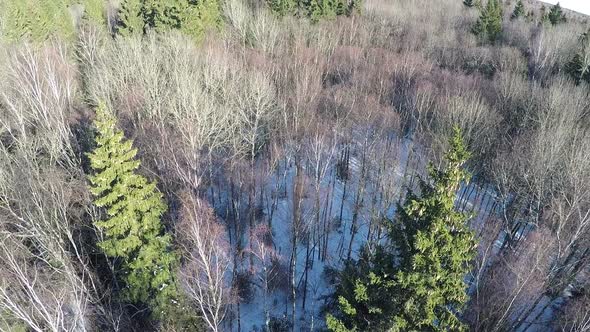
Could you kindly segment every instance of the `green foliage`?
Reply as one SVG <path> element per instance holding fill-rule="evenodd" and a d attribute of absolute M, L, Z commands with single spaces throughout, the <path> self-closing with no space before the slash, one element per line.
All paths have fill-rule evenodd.
<path fill-rule="evenodd" d="M 213 28 L 218 27 L 221 23 L 221 8 L 218 0 L 124 0 L 121 5 L 119 34 L 124 35 L 129 35 L 135 33 L 144 33 L 149 30 L 153 30 L 157 32 L 164 32 L 170 30 L 180 30 L 185 34 L 199 40 L 208 28 Z"/>
<path fill-rule="evenodd" d="M 360 11 L 361 5 L 361 0 L 355 0 L 351 1 L 343 0 L 266 0 L 269 7 L 276 15 L 281 16 L 301 14 L 310 18 L 313 22 L 317 22 L 323 19 L 332 19 L 338 16 L 349 16 Z"/>
<path fill-rule="evenodd" d="M 543 23 L 550 23 L 549 21 L 547 9 L 546 9 L 545 5 L 542 5 L 540 9 L 540 22 Z"/>
<path fill-rule="evenodd" d="M 119 19 L 120 23 L 118 31 L 122 35 L 126 36 L 130 35 L 134 33 L 143 33 L 144 29 L 144 23 L 141 12 L 142 12 L 142 0 L 123 0 L 120 6 L 119 15 Z"/>
<path fill-rule="evenodd" d="M 461 166 L 470 156 L 465 147 L 460 130 L 456 129 L 450 141 L 450 148 L 445 157 L 447 166 L 439 172 L 430 165 L 429 172 L 433 184 L 421 180 L 421 193 L 420 198 L 410 192 L 404 206 L 398 206 L 397 222 L 387 222 L 389 239 L 394 243 L 395 247 L 376 245 L 373 255 L 366 248 L 357 262 L 347 262 L 341 274 L 341 279 L 335 293 L 338 303 L 333 315 L 327 317 L 328 328 L 333 331 L 363 331 L 367 330 L 414 331 L 464 331 L 465 327 L 456 316 L 468 300 L 464 279 L 470 269 L 469 264 L 475 256 L 475 237 L 466 224 L 468 217 L 454 210 L 456 192 L 461 182 L 468 180 L 469 175 Z"/>
<path fill-rule="evenodd" d="M 327 316 L 327 326 L 332 331 L 385 331 L 391 326 L 391 319 L 395 313 L 397 288 L 394 278 L 396 269 L 394 265 L 395 257 L 393 248 L 388 249 L 382 246 L 376 246 L 374 254 L 370 252 L 368 248 L 364 248 L 358 261 L 350 261 L 346 263 L 344 270 L 340 273 L 341 279 L 336 289 L 335 297 L 337 304 L 333 315 Z"/>
<path fill-rule="evenodd" d="M 580 84 L 583 80 L 584 81 L 590 84 L 590 30 L 581 35 L 580 39 L 580 46 L 578 51 L 573 57 L 566 65 L 566 72 L 575 80 L 576 84 Z"/>
<path fill-rule="evenodd" d="M 180 19 L 180 30 L 187 35 L 197 39 L 204 35 L 204 33 L 208 28 L 219 27 L 221 24 L 221 9 L 218 0 L 201 0 L 198 5 L 194 5 L 188 2 L 181 12 Z"/>
<path fill-rule="evenodd" d="M 454 210 L 455 194 L 461 182 L 468 180 L 469 175 L 461 166 L 470 156 L 465 147 L 460 131 L 456 128 L 450 143 L 450 148 L 445 157 L 447 165 L 445 171 L 437 171 L 430 166 L 429 173 L 435 184 L 422 183 L 422 194 L 420 199 L 411 199 L 402 209 L 398 224 L 393 225 L 391 233 L 400 245 L 401 252 L 407 255 L 402 257 L 401 269 L 397 276 L 399 285 L 404 298 L 400 311 L 394 319 L 396 325 L 402 330 L 412 330 L 461 331 L 466 329 L 454 313 L 462 309 L 468 299 L 464 279 L 470 269 L 469 264 L 475 256 L 475 240 L 466 223 L 468 216 Z"/>
<path fill-rule="evenodd" d="M 489 0 L 486 5 L 481 11 L 480 16 L 474 27 L 472 28 L 472 32 L 478 36 L 483 40 L 486 40 L 492 43 L 498 40 L 502 32 L 502 26 L 503 16 L 501 3 L 497 0 Z"/>
<path fill-rule="evenodd" d="M 552 25 L 556 25 L 562 23 L 566 23 L 567 19 L 560 5 L 560 3 L 557 3 L 557 4 L 553 6 L 547 15 L 547 18 Z"/>
<path fill-rule="evenodd" d="M 101 104 L 96 111 L 95 125 L 97 130 L 96 147 L 88 156 L 95 174 L 88 177 L 91 184 L 90 190 L 95 197 L 94 205 L 106 209 L 107 218 L 94 223 L 104 233 L 104 238 L 98 245 L 108 256 L 118 258 L 122 263 L 121 275 L 126 287 L 124 296 L 130 301 L 150 304 L 156 315 L 166 311 L 177 296 L 172 270 L 178 258 L 170 249 L 171 237 L 165 233 L 160 219 L 167 208 L 162 195 L 157 189 L 155 184 L 136 172 L 141 163 L 135 159 L 137 152 L 132 146 L 132 141 L 125 139 L 123 132 L 117 129 L 115 116 Z"/>
<path fill-rule="evenodd" d="M 3 21 L 5 37 L 9 40 L 18 40 L 24 38 L 28 38 L 34 41 L 42 41 L 47 39 L 53 35 L 58 35 L 70 39 L 74 37 L 76 32 L 76 28 L 74 23 L 76 8 L 82 9 L 82 19 L 91 22 L 98 24 L 106 24 L 105 9 L 105 3 L 101 0 L 21 0 L 17 1 L 4 1 L 0 18 Z"/>
<path fill-rule="evenodd" d="M 282 17 L 283 16 L 289 15 L 294 13 L 297 7 L 297 1 L 295 0 L 267 0 L 267 3 L 270 9 L 277 15 Z"/>
<path fill-rule="evenodd" d="M 525 13 L 525 8 L 523 3 L 522 0 L 519 0 L 516 5 L 514 10 L 511 16 L 511 19 L 517 19 L 521 17 L 525 16 L 526 12 Z"/>

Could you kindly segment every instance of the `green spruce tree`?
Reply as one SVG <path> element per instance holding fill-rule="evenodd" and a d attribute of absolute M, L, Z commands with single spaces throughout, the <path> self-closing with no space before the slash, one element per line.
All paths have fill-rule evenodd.
<path fill-rule="evenodd" d="M 489 0 L 486 5 L 481 11 L 480 16 L 474 27 L 472 28 L 472 32 L 481 38 L 481 40 L 485 40 L 493 43 L 498 40 L 502 32 L 502 23 L 503 19 L 502 6 L 498 0 Z"/>
<path fill-rule="evenodd" d="M 454 205 L 457 191 L 461 183 L 469 179 L 469 174 L 461 167 L 469 157 L 460 130 L 456 128 L 450 142 L 450 150 L 445 154 L 446 168 L 440 172 L 430 166 L 429 173 L 433 183 L 421 182 L 421 195 L 419 199 L 411 196 L 399 213 L 398 223 L 393 224 L 391 235 L 399 245 L 401 255 L 401 270 L 396 276 L 403 300 L 399 312 L 394 319 L 395 331 L 464 331 L 465 327 L 455 314 L 461 311 L 468 299 L 466 292 L 467 288 L 464 280 L 470 269 L 470 262 L 474 259 L 476 245 L 474 235 L 467 225 L 468 216 L 455 210 Z"/>
<path fill-rule="evenodd" d="M 180 30 L 185 34 L 192 37 L 194 39 L 200 39 L 208 29 L 212 29 L 220 27 L 222 22 L 222 13 L 219 1 L 217 0 L 200 0 L 197 5 L 190 2 L 186 3 L 179 14 L 180 22 Z"/>
<path fill-rule="evenodd" d="M 584 81 L 590 84 L 590 30 L 581 35 L 579 39 L 580 45 L 578 52 L 574 55 L 572 59 L 566 64 L 566 71 L 575 81 L 577 85 Z"/>
<path fill-rule="evenodd" d="M 525 8 L 523 3 L 522 0 L 518 0 L 518 1 L 511 16 L 511 19 L 517 19 L 521 17 L 525 16 Z"/>
<path fill-rule="evenodd" d="M 136 33 L 144 33 L 144 20 L 142 14 L 142 0 L 123 0 L 120 6 L 119 17 L 120 23 L 118 31 L 121 35 L 126 36 Z"/>
<path fill-rule="evenodd" d="M 160 33 L 172 30 L 180 30 L 185 34 L 197 40 L 203 36 L 205 31 L 209 28 L 213 29 L 219 27 L 222 21 L 221 9 L 219 0 L 202 0 L 198 1 L 190 0 L 124 0 L 121 6 L 120 15 L 120 22 L 119 33 L 126 36 L 135 33 L 144 33 L 149 30 Z"/>
<path fill-rule="evenodd" d="M 281 17 L 288 15 L 292 15 L 296 13 L 295 12 L 297 7 L 297 2 L 294 0 L 267 0 L 267 3 L 272 12 Z"/>
<path fill-rule="evenodd" d="M 306 5 L 307 14 L 313 22 L 317 22 L 323 17 L 324 13 L 323 8 L 320 2 L 322 0 L 309 0 L 309 1 Z"/>
<path fill-rule="evenodd" d="M 469 157 L 459 129 L 455 129 L 454 134 L 450 140 L 450 150 L 445 154 L 446 167 L 439 171 L 429 166 L 430 182 L 422 181 L 420 196 L 409 192 L 404 206 L 399 206 L 396 222 L 387 221 L 389 244 L 375 244 L 373 250 L 365 248 L 358 260 L 348 262 L 340 274 L 334 298 L 335 304 L 331 314 L 326 316 L 327 326 L 332 331 L 461 331 L 466 329 L 456 315 L 467 301 L 465 278 L 470 269 L 469 264 L 475 256 L 475 243 L 474 236 L 467 226 L 468 217 L 454 209 L 456 193 L 462 181 L 467 181 L 470 175 L 461 167 Z"/>
<path fill-rule="evenodd" d="M 76 34 L 76 26 L 73 21 L 81 19 L 84 22 L 91 22 L 94 24 L 106 26 L 105 5 L 103 1 L 99 0 L 32 0 L 0 1 L 0 22 L 3 26 L 3 36 L 9 40 L 14 41 L 26 38 L 30 40 L 38 42 L 46 40 L 52 36 L 57 35 L 66 39 L 73 39 Z M 84 11 L 73 15 L 74 11 L 72 10 L 74 5 L 79 5 Z M 77 17 L 80 13 L 82 17 Z"/>
<path fill-rule="evenodd" d="M 559 1 L 557 4 L 553 6 L 547 15 L 547 18 L 552 25 L 556 25 L 562 23 L 566 23 L 567 19 L 564 12 L 563 14 L 563 10 L 561 7 Z"/>
<path fill-rule="evenodd" d="M 546 8 L 545 5 L 542 5 L 540 9 L 540 14 L 539 12 L 540 18 L 540 22 L 541 24 L 550 23 L 548 13 Z"/>
<path fill-rule="evenodd" d="M 400 303 L 396 294 L 398 289 L 394 277 L 398 268 L 395 263 L 396 259 L 394 246 L 376 245 L 372 251 L 367 247 L 362 249 L 359 259 L 346 262 L 344 268 L 339 274 L 339 278 L 334 298 L 334 307 L 331 314 L 326 315 L 326 320 L 328 329 L 335 332 L 356 331 L 387 331 L 394 325 L 392 320 Z"/>
<path fill-rule="evenodd" d="M 132 141 L 126 140 L 122 131 L 117 129 L 115 116 L 102 104 L 97 109 L 94 124 L 96 128 L 96 148 L 88 155 L 94 174 L 89 177 L 91 185 L 90 190 L 95 198 L 94 205 L 106 210 L 106 218 L 95 222 L 95 226 L 104 233 L 104 238 L 98 245 L 108 256 L 116 258 L 121 264 L 120 276 L 125 285 L 124 296 L 132 302 L 149 304 L 157 317 L 166 312 L 178 296 L 172 270 L 178 259 L 171 249 L 171 236 L 165 233 L 160 219 L 167 208 L 162 195 L 158 190 L 155 182 L 150 182 L 143 176 L 137 173 L 140 163 L 136 158 L 137 150 L 132 147 Z"/>

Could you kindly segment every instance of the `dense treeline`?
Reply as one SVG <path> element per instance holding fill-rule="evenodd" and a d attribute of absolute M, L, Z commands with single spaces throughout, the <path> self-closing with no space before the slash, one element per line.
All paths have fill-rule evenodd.
<path fill-rule="evenodd" d="M 530 1 L 443 0 L 432 2 L 393 0 L 225 0 L 34 0 L 0 0 L 0 330 L 14 331 L 311 331 L 532 331 L 540 327 L 560 331 L 585 331 L 589 328 L 590 208 L 590 68 L 588 20 L 553 5 L 550 9 Z"/>

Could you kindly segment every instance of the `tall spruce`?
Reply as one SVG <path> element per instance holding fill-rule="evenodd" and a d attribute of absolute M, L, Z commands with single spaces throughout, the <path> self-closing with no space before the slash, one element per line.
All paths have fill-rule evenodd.
<path fill-rule="evenodd" d="M 590 30 L 581 35 L 579 39 L 580 44 L 579 49 L 570 61 L 566 65 L 566 71 L 575 81 L 577 85 L 584 81 L 590 84 Z"/>
<path fill-rule="evenodd" d="M 470 263 L 475 256 L 475 239 L 467 224 L 468 216 L 455 210 L 456 192 L 462 182 L 469 180 L 469 175 L 462 167 L 469 156 L 459 129 L 455 129 L 450 141 L 450 147 L 445 156 L 446 166 L 441 171 L 429 166 L 430 182 L 420 181 L 420 195 L 409 193 L 404 206 L 398 206 L 398 214 L 395 222 L 386 222 L 391 245 L 375 244 L 373 250 L 365 248 L 357 261 L 348 261 L 340 275 L 334 298 L 334 310 L 326 318 L 328 328 L 335 332 L 356 331 L 463 331 L 465 327 L 458 318 L 456 313 L 461 311 L 468 299 L 467 286 L 464 280 L 470 269 Z"/>
<path fill-rule="evenodd" d="M 91 22 L 98 25 L 106 25 L 106 18 L 104 14 L 106 9 L 104 1 L 100 0 L 32 0 L 0 1 L 0 24 L 2 24 L 5 37 L 9 40 L 18 40 L 24 38 L 34 41 L 43 41 L 55 35 L 68 39 L 74 38 L 76 33 L 76 26 L 75 21 L 79 24 L 81 20 L 85 22 Z M 83 10 L 78 13 L 75 9 L 74 5 L 78 5 Z"/>
<path fill-rule="evenodd" d="M 136 159 L 137 149 L 133 148 L 131 140 L 126 140 L 122 131 L 117 129 L 116 118 L 102 103 L 97 109 L 94 124 L 96 128 L 96 148 L 88 155 L 94 174 L 89 176 L 91 185 L 90 190 L 95 197 L 94 204 L 106 210 L 106 218 L 95 222 L 95 226 L 104 233 L 104 239 L 97 245 L 109 256 L 117 259 L 120 264 L 119 276 L 125 285 L 124 294 L 129 301 L 148 304 L 156 316 L 166 313 L 177 296 L 177 291 L 171 271 L 178 259 L 171 249 L 171 236 L 165 233 L 160 219 L 167 208 L 162 195 L 158 190 L 155 182 L 150 182 L 136 171 L 141 163 Z"/>
<path fill-rule="evenodd" d="M 400 270 L 396 277 L 402 301 L 399 312 L 394 319 L 395 331 L 463 331 L 465 327 L 455 314 L 462 310 L 468 299 L 465 278 L 470 270 L 470 263 L 475 257 L 476 240 L 467 223 L 469 216 L 455 210 L 456 193 L 461 183 L 469 180 L 469 174 L 463 169 L 463 165 L 470 155 L 465 146 L 460 130 L 456 127 L 450 142 L 450 147 L 445 156 L 446 166 L 441 172 L 429 165 L 429 174 L 433 184 L 421 180 L 421 198 L 411 195 L 399 212 L 398 222 L 392 225 L 390 235 L 398 246 L 401 257 Z"/>
<path fill-rule="evenodd" d="M 119 16 L 119 23 L 120 21 L 118 32 L 122 35 L 127 36 L 136 33 L 144 33 L 144 20 L 142 14 L 142 0 L 123 0 L 120 5 Z"/>
<path fill-rule="evenodd" d="M 517 3 L 511 16 L 511 19 L 517 19 L 521 17 L 525 16 L 526 12 L 525 13 L 525 8 L 523 3 L 522 0 L 519 0 Z"/>
<path fill-rule="evenodd" d="M 217 28 L 221 23 L 221 10 L 219 0 L 203 0 L 199 1 L 187 0 L 124 0 L 121 5 L 119 33 L 122 35 L 129 35 L 135 33 L 144 33 L 148 30 L 152 30 L 158 32 L 163 32 L 171 30 L 180 30 L 185 34 L 196 39 L 200 39 L 208 28 Z"/>
<path fill-rule="evenodd" d="M 567 19 L 559 2 L 557 4 L 552 7 L 547 15 L 547 18 L 552 25 L 556 25 L 562 23 L 566 23 Z"/>
<path fill-rule="evenodd" d="M 482 39 L 493 43 L 498 40 L 501 35 L 502 31 L 503 12 L 501 3 L 497 0 L 489 0 L 486 5 L 481 11 L 480 16 L 474 27 L 472 28 L 472 32 Z"/>
<path fill-rule="evenodd" d="M 362 0 L 266 0 L 267 5 L 276 15 L 280 16 L 293 15 L 297 14 L 307 16 L 313 22 L 317 22 L 323 19 L 332 19 L 338 16 L 344 15 L 349 16 L 360 11 L 362 4 Z"/>

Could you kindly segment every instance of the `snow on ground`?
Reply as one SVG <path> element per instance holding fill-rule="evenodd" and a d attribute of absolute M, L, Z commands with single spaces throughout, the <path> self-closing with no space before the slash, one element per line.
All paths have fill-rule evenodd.
<path fill-rule="evenodd" d="M 311 248 L 310 257 L 314 257 L 313 263 L 308 272 L 307 300 L 304 310 L 303 305 L 304 274 L 307 252 L 306 244 L 299 241 L 297 248 L 296 272 L 297 292 L 295 331 L 308 331 L 319 330 L 325 326 L 322 308 L 329 296 L 334 290 L 324 272 L 327 267 L 340 268 L 348 253 L 348 248 L 351 238 L 351 228 L 356 201 L 362 201 L 362 206 L 357 212 L 357 222 L 358 230 L 352 242 L 351 258 L 356 258 L 361 247 L 367 240 L 370 221 L 375 217 L 375 211 L 379 211 L 380 215 L 392 219 L 396 205 L 389 202 L 386 207 L 380 198 L 379 188 L 367 180 L 362 197 L 356 198 L 360 183 L 361 163 L 359 154 L 352 154 L 350 161 L 350 176 L 347 184 L 335 176 L 335 166 L 331 169 L 321 181 L 320 225 L 325 218 L 333 223 L 342 217 L 342 223 L 337 227 L 333 227 L 329 235 L 325 260 L 318 259 L 318 248 Z M 284 266 L 288 270 L 291 251 L 292 222 L 293 216 L 293 188 L 295 176 L 295 164 L 284 162 L 282 171 L 273 173 L 264 189 L 265 213 L 263 218 L 266 223 L 271 215 L 273 242 Z M 489 189 L 483 189 L 479 187 L 463 186 L 458 193 L 457 205 L 467 211 L 481 211 L 473 222 L 476 229 L 485 219 L 485 214 L 491 213 L 496 195 Z M 420 169 L 416 174 L 424 174 L 424 158 L 417 158 L 418 162 L 408 162 L 409 149 L 411 145 L 415 155 L 420 148 L 406 139 L 398 146 L 397 165 L 386 175 L 395 185 L 394 197 L 399 197 L 400 192 L 406 190 L 402 185 L 416 173 L 414 170 L 406 172 L 406 166 Z M 255 286 L 249 303 L 240 303 L 240 331 L 264 331 L 265 321 L 263 288 Z M 271 317 L 285 318 L 290 321 L 292 306 L 289 287 L 284 287 L 269 294 L 267 302 Z M 307 182 L 301 207 L 302 222 L 311 227 L 315 221 L 315 192 L 312 175 Z M 227 315 L 225 330 L 239 331 L 234 306 L 232 312 Z M 270 214 L 271 205 L 276 198 L 276 206 L 274 211 Z M 290 280 L 283 280 L 283 285 L 290 285 Z M 248 262 L 244 262 L 244 267 L 248 266 Z M 310 175 L 314 171 L 307 170 Z M 346 195 L 343 199 L 346 185 Z"/>

